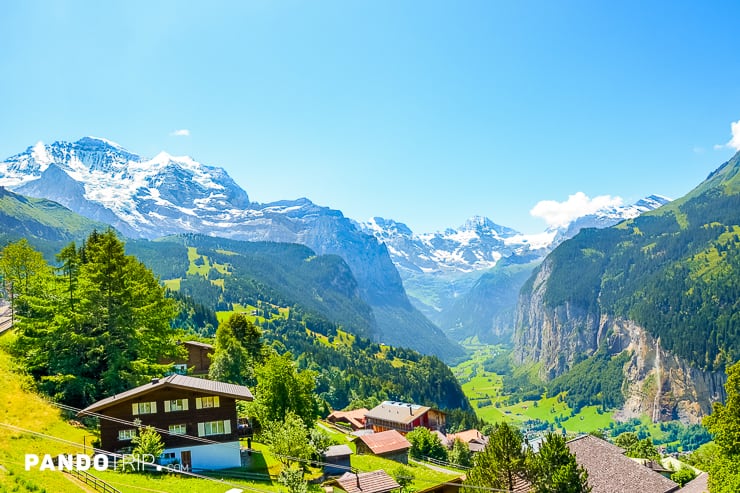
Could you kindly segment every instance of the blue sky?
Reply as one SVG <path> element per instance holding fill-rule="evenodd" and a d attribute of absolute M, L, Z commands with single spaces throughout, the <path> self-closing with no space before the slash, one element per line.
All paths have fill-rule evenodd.
<path fill-rule="evenodd" d="M 38 141 L 75 140 L 88 134 L 107 138 L 149 158 L 162 150 L 226 168 L 253 200 L 261 202 L 305 197 L 361 220 L 377 215 L 405 222 L 416 232 L 429 232 L 459 225 L 476 213 L 527 233 L 541 231 L 547 224 L 529 213 L 541 200 L 564 202 L 578 191 L 590 198 L 608 195 L 631 202 L 652 193 L 681 197 L 733 154 L 731 124 L 740 120 L 740 51 L 737 36 L 740 2 L 546 1 L 405 1 L 75 2 L 46 0 L 0 2 L 0 159 L 17 153 Z"/>

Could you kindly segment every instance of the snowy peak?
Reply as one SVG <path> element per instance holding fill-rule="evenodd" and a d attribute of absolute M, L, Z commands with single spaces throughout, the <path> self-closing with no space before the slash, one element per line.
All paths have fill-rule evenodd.
<path fill-rule="evenodd" d="M 55 142 L 49 146 L 40 142 L 0 163 L 0 184 L 22 194 L 54 200 L 74 209 L 95 210 L 94 219 L 110 221 L 111 217 L 119 218 L 113 225 L 126 234 L 134 236 L 156 236 L 181 230 L 196 231 L 203 221 L 219 222 L 217 215 L 225 211 L 242 210 L 249 206 L 248 196 L 223 169 L 204 165 L 186 156 L 175 157 L 163 152 L 151 159 L 146 159 L 109 140 L 96 137 L 85 137 L 75 142 Z M 67 176 L 79 186 L 72 187 L 62 176 Z"/>
<path fill-rule="evenodd" d="M 474 216 L 465 221 L 459 228 L 449 228 L 442 232 L 416 234 L 404 224 L 393 220 L 376 217 L 359 225 L 365 232 L 374 236 L 387 247 L 394 262 L 403 274 L 417 273 L 468 272 L 493 268 L 501 258 L 515 256 L 522 257 L 543 256 L 560 243 L 573 236 L 584 227 L 608 227 L 626 219 L 632 218 L 670 202 L 668 198 L 658 195 L 651 195 L 631 205 L 607 207 L 594 213 L 579 217 L 563 228 L 552 229 L 536 234 L 523 234 L 511 228 L 499 225 L 485 216 Z"/>
<path fill-rule="evenodd" d="M 503 254 L 512 254 L 515 250 L 529 247 L 519 242 L 514 245 L 507 243 L 507 239 L 520 235 L 517 231 L 498 225 L 486 217 L 474 216 L 469 219 L 458 229 L 449 228 L 442 232 L 422 234 L 414 234 L 408 226 L 390 219 L 376 217 L 359 225 L 363 230 L 385 244 L 397 266 L 403 271 L 430 273 L 444 271 L 468 272 L 493 267 Z"/>

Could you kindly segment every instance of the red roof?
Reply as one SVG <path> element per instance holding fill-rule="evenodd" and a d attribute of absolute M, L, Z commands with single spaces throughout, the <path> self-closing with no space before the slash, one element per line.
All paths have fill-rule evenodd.
<path fill-rule="evenodd" d="M 363 428 L 365 424 L 365 416 L 368 411 L 365 407 L 360 409 L 358 409 L 347 411 L 333 411 L 326 419 L 332 422 L 343 421 L 349 422 L 355 429 Z"/>
<path fill-rule="evenodd" d="M 395 430 L 386 431 L 360 436 L 358 439 L 362 441 L 371 450 L 373 454 L 380 455 L 391 452 L 407 450 L 411 448 L 410 442 L 401 434 Z"/>

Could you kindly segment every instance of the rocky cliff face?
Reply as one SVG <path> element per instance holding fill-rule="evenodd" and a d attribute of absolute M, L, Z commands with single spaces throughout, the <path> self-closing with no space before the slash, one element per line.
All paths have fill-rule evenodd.
<path fill-rule="evenodd" d="M 685 423 L 700 423 L 701 417 L 711 412 L 711 402 L 725 399 L 724 385 L 726 381 L 725 373 L 704 371 L 696 369 L 661 347 L 660 340 L 654 338 L 644 329 L 631 321 L 602 317 L 599 334 L 607 338 L 607 344 L 611 355 L 628 350 L 632 356 L 624 368 L 627 385 L 625 391 L 626 399 L 625 406 L 616 414 L 617 419 L 627 419 L 645 414 L 651 417 L 654 422 L 678 419 Z"/>
<path fill-rule="evenodd" d="M 518 306 L 514 356 L 517 364 L 536 363 L 540 365 L 540 377 L 549 380 L 569 370 L 577 358 L 594 354 L 599 347 L 604 347 L 611 356 L 627 351 L 632 355 L 624 367 L 626 403 L 616 415 L 618 419 L 627 419 L 646 414 L 655 422 L 678 419 L 686 423 L 697 423 L 711 411 L 711 402 L 725 399 L 724 386 L 727 377 L 722 373 L 699 370 L 660 346 L 660 341 L 651 336 L 645 329 L 631 321 L 602 314 L 598 307 L 580 307 L 567 302 L 554 307 L 547 307 L 544 298 L 547 282 L 552 268 L 550 259 L 546 259 L 522 292 Z"/>

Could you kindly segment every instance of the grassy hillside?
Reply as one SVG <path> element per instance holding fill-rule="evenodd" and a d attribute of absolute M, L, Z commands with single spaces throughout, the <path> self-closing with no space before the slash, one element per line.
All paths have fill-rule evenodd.
<path fill-rule="evenodd" d="M 91 441 L 90 433 L 83 428 L 76 427 L 63 420 L 60 411 L 37 395 L 27 390 L 29 383 L 20 375 L 14 373 L 14 366 L 10 357 L 2 346 L 8 343 L 12 335 L 5 335 L 0 338 L 0 381 L 4 382 L 0 400 L 0 491 L 34 491 L 63 492 L 80 490 L 66 475 L 56 472 L 24 471 L 25 454 L 39 454 L 82 453 L 83 438 Z M 10 427 L 18 427 L 36 432 L 63 438 L 80 445 L 79 447 L 45 438 L 31 433 L 26 433 Z"/>
<path fill-rule="evenodd" d="M 567 304 L 592 314 L 609 314 L 634 320 L 661 340 L 661 345 L 699 368 L 719 371 L 728 363 L 740 359 L 740 270 L 740 152 L 687 196 L 653 212 L 604 230 L 585 230 L 553 251 L 546 262 L 551 268 L 544 301 L 550 310 Z M 531 278 L 525 289 L 532 289 Z"/>
<path fill-rule="evenodd" d="M 25 197 L 11 192 L 0 186 L 0 247 L 10 242 L 26 238 L 50 259 L 63 246 L 71 241 L 78 241 L 84 238 L 94 229 L 101 231 L 107 230 L 110 226 L 99 222 L 93 221 L 75 213 L 59 204 L 48 200 Z"/>
<path fill-rule="evenodd" d="M 377 332 L 377 326 L 371 309 L 360 297 L 356 281 L 345 262 L 335 255 L 317 256 L 312 250 L 302 245 L 265 242 L 246 242 L 195 235 L 183 235 L 165 238 L 154 242 L 135 241 L 127 243 L 127 252 L 138 257 L 166 282 L 167 286 L 193 298 L 199 303 L 221 310 L 230 310 L 232 305 L 256 305 L 257 299 L 281 306 L 299 306 L 304 312 L 343 326 L 350 333 L 372 338 Z"/>

